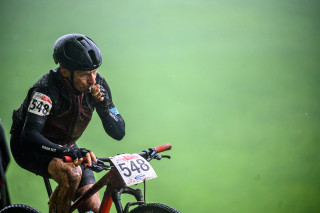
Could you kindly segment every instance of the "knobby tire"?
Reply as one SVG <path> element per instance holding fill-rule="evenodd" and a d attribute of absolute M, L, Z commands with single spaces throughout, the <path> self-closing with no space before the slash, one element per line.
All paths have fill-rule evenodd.
<path fill-rule="evenodd" d="M 130 211 L 130 213 L 180 213 L 179 211 L 169 206 L 159 203 L 148 203 L 139 206 Z"/>
<path fill-rule="evenodd" d="M 41 213 L 41 212 L 29 206 L 22 204 L 15 204 L 8 206 L 4 208 L 1 211 L 0 209 L 0 213 Z"/>

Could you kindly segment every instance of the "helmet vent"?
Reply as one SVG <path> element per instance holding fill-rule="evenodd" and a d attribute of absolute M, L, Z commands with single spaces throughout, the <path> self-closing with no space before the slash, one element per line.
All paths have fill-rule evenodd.
<path fill-rule="evenodd" d="M 93 50 L 89 50 L 88 53 L 92 61 L 94 67 L 97 67 L 98 63 L 96 56 Z"/>
<path fill-rule="evenodd" d="M 77 51 L 78 53 L 79 49 L 74 43 L 70 42 L 66 42 L 65 47 L 65 53 L 68 58 L 76 58 L 78 54 Z"/>
<path fill-rule="evenodd" d="M 85 38 L 81 37 L 79 38 L 77 38 L 77 39 L 82 46 L 86 49 L 91 48 L 91 46 Z"/>

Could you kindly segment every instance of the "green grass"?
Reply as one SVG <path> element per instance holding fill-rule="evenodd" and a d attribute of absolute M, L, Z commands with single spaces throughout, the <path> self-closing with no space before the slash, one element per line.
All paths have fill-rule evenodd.
<path fill-rule="evenodd" d="M 80 141 L 79 145 L 94 150 L 97 156 L 107 156 L 125 152 L 131 153 L 166 143 L 173 144 L 172 159 L 153 163 L 159 178 L 148 182 L 148 201 L 155 201 L 172 205 L 184 213 L 207 212 L 240 213 L 314 213 L 320 211 L 320 159 L 319 155 L 320 97 L 319 81 L 320 53 L 319 2 L 311 0 L 303 1 L 269 1 L 265 0 L 253 1 L 210 1 L 206 0 L 190 1 L 173 0 L 125 1 L 75 1 L 5 0 L 0 3 L 1 44 L 0 117 L 5 128 L 8 141 L 10 137 L 11 115 L 13 109 L 19 107 L 32 84 L 51 68 L 56 68 L 51 55 L 54 41 L 61 35 L 74 32 L 86 34 L 96 42 L 101 49 L 104 61 L 99 71 L 105 76 L 111 87 L 115 104 L 126 121 L 126 136 L 122 142 L 115 142 L 105 134 L 99 119 L 96 114 Z M 12 202 L 28 204 L 46 213 L 48 199 L 41 178 L 22 170 L 12 159 L 7 175 Z"/>

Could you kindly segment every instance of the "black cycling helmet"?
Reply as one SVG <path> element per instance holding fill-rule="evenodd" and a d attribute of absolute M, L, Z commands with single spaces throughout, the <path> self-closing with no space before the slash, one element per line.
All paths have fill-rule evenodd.
<path fill-rule="evenodd" d="M 102 61 L 101 53 L 98 47 L 91 39 L 84 35 L 78 34 L 68 34 L 61 37 L 56 41 L 54 45 L 53 58 L 56 64 L 60 63 L 60 66 L 64 67 L 71 71 L 78 70 L 82 70 L 87 71 L 97 69 L 101 65 Z"/>

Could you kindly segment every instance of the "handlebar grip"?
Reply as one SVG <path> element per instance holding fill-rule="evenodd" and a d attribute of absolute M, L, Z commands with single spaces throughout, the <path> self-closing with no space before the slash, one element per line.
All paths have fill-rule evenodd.
<path fill-rule="evenodd" d="M 73 162 L 73 161 L 72 157 L 68 156 L 63 156 L 63 161 L 66 162 Z"/>
<path fill-rule="evenodd" d="M 166 144 L 161 146 L 155 147 L 153 148 L 155 149 L 159 152 L 158 153 L 168 150 L 169 150 L 173 147 L 169 144 Z"/>
<path fill-rule="evenodd" d="M 66 162 L 73 162 L 73 161 L 72 157 L 68 156 L 63 156 L 63 161 Z M 87 158 L 85 157 L 83 157 L 83 163 L 86 162 L 87 162 Z"/>

